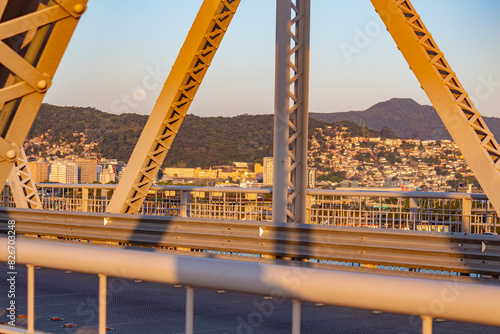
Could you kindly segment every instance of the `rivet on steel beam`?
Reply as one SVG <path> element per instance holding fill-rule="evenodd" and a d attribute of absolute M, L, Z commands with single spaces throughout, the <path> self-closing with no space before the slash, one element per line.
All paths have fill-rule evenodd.
<path fill-rule="evenodd" d="M 16 158 L 17 156 L 17 154 L 15 150 L 10 150 L 5 153 L 5 157 L 10 160 L 12 160 Z"/>
<path fill-rule="evenodd" d="M 40 80 L 37 84 L 37 89 L 42 90 L 42 91 L 48 88 L 48 84 L 46 80 Z"/>
<path fill-rule="evenodd" d="M 81 4 L 77 4 L 73 6 L 73 11 L 77 14 L 82 14 L 85 10 L 84 6 Z"/>

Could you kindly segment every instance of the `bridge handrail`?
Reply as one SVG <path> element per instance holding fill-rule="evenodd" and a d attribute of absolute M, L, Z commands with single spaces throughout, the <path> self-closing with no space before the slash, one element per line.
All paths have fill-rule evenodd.
<path fill-rule="evenodd" d="M 376 197 L 411 198 L 425 198 L 448 199 L 461 199 L 488 200 L 487 196 L 482 193 L 437 192 L 405 191 L 383 190 L 365 190 L 357 189 L 353 190 L 347 189 L 307 189 L 307 195 L 351 196 Z M 154 190 L 173 191 L 213 192 L 232 193 L 249 193 L 272 194 L 272 188 L 254 188 L 232 187 L 189 186 L 163 185 L 155 185 L 150 189 Z M 46 188 L 76 188 L 99 189 L 115 189 L 117 184 L 74 184 L 52 183 L 36 183 L 37 187 L 41 189 Z"/>
<path fill-rule="evenodd" d="M 410 192 L 380 189 L 344 189 L 335 190 L 319 189 L 307 189 L 306 223 L 359 227 L 366 226 L 390 229 L 402 229 L 450 232 L 485 233 L 500 233 L 500 224 L 498 215 L 493 209 L 486 195 L 473 193 L 418 192 L 414 191 Z M 150 194 L 144 203 L 140 213 L 151 215 L 268 221 L 272 220 L 272 188 L 209 187 L 169 185 L 156 185 L 151 188 Z M 51 210 L 92 212 L 105 212 L 116 184 L 78 184 L 38 183 L 43 208 Z M 15 206 L 12 196 L 9 192 L 9 188 L 5 186 L 2 198 L 3 206 L 8 207 Z"/>
<path fill-rule="evenodd" d="M 71 244 L 22 238 L 18 238 L 16 246 L 22 249 L 17 258 L 17 264 L 28 264 L 28 287 L 33 286 L 32 290 L 28 289 L 28 301 L 34 301 L 34 265 L 55 269 L 98 274 L 100 278 L 100 296 L 104 296 L 100 305 L 100 326 L 106 327 L 106 277 L 110 276 L 172 284 L 186 285 L 186 315 L 192 314 L 193 288 L 223 289 L 238 292 L 292 299 L 299 309 L 301 301 L 316 302 L 334 305 L 412 315 L 428 321 L 434 317 L 496 326 L 500 326 L 500 319 L 497 315 L 500 286 L 492 285 L 443 281 L 320 269 L 286 265 L 258 263 L 194 257 L 127 249 L 118 249 L 78 244 Z M 7 248 L 7 238 L 0 236 L 0 248 Z M 0 262 L 7 262 L 7 252 L 0 252 Z M 294 316 L 292 322 L 301 320 Z M 27 317 L 34 317 L 34 313 L 29 313 Z"/>
<path fill-rule="evenodd" d="M 68 212 L 26 209 L 0 209 L 0 218 L 4 220 L 14 220 L 16 224 L 16 232 L 19 234 L 113 243 L 123 245 L 148 245 L 165 248 L 180 248 L 190 250 L 254 254 L 259 256 L 284 257 L 303 259 L 315 262 L 339 262 L 378 266 L 386 266 L 448 272 L 500 276 L 500 236 L 480 234 L 445 233 L 331 226 L 311 224 L 291 224 L 272 222 L 244 221 L 215 219 L 96 213 Z M 7 227 L 0 226 L 0 233 L 7 233 Z"/>
<path fill-rule="evenodd" d="M 359 190 L 337 189 L 333 190 L 329 189 L 308 189 L 307 194 L 310 195 L 337 196 L 347 196 L 354 197 L 358 196 L 365 197 L 380 197 L 403 198 L 418 198 L 441 199 L 462 199 L 485 200 L 489 200 L 485 194 L 477 193 L 434 192 L 406 191 L 382 190 Z"/>

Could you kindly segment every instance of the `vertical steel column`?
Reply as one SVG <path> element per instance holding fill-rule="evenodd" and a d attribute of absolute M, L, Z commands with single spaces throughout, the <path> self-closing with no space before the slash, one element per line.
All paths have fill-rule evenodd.
<path fill-rule="evenodd" d="M 273 221 L 288 222 L 306 223 L 307 158 L 308 132 L 308 100 L 309 66 L 310 5 L 310 0 L 295 0 L 289 1 L 277 0 L 275 98 L 273 162 Z"/>
<path fill-rule="evenodd" d="M 106 323 L 107 301 L 107 276 L 102 274 L 99 274 L 99 328 L 99 334 L 105 334 L 106 332 Z"/>
<path fill-rule="evenodd" d="M 191 287 L 187 286 L 186 289 L 186 316 L 185 333 L 188 334 L 193 334 L 194 326 L 194 289 Z"/>
<path fill-rule="evenodd" d="M 27 303 L 27 333 L 34 333 L 34 323 L 35 317 L 34 298 L 35 293 L 34 284 L 34 265 L 27 264 L 27 274 L 28 280 L 27 285 L 27 298 L 28 296 Z"/>

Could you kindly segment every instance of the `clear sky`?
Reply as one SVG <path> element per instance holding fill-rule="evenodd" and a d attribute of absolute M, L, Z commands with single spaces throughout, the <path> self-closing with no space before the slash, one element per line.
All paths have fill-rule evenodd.
<path fill-rule="evenodd" d="M 149 114 L 188 31 L 203 0 L 89 0 L 87 11 L 81 19 L 44 102 L 64 106 L 90 106 L 106 112 Z M 376 103 L 395 97 L 409 97 L 422 104 L 431 104 L 368 0 L 311 0 L 311 43 L 310 112 L 334 112 L 365 109 Z M 189 111 L 199 116 L 232 116 L 242 114 L 273 114 L 274 90 L 275 0 L 243 0 Z M 476 102 L 476 106 L 483 115 L 500 117 L 500 0 L 413 0 L 412 2 L 463 85 Z M 347 44 L 354 47 L 360 52 L 349 55 L 342 51 Z M 124 97 L 132 99 L 133 104 L 123 102 Z"/>

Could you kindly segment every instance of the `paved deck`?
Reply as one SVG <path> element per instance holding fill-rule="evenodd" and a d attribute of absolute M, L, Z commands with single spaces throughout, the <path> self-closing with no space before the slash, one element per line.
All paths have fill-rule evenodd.
<path fill-rule="evenodd" d="M 184 333 L 185 288 L 149 282 L 140 282 L 110 277 L 108 281 L 108 326 L 112 328 L 108 333 Z M 98 279 L 96 275 L 60 271 L 41 268 L 35 271 L 35 301 L 35 329 L 52 333 L 97 333 L 98 311 Z M 230 292 L 195 289 L 195 333 L 225 334 L 290 333 L 291 323 L 291 302 L 287 300 L 271 299 L 264 297 Z M 403 334 L 420 332 L 420 320 L 414 317 L 309 303 L 302 303 L 302 333 L 375 334 Z M 465 333 L 500 334 L 500 328 L 448 321 L 441 321 L 434 321 L 434 333 L 453 334 Z M 17 315 L 26 314 L 26 267 L 18 266 L 16 289 Z M 5 312 L 8 301 L 6 286 L 6 269 L 0 272 L 0 321 L 8 321 Z M 18 326 L 26 326 L 26 318 L 19 318 L 15 321 Z M 75 328 L 62 328 L 63 324 L 75 324 Z M 50 317 L 61 317 L 62 321 L 49 321 Z"/>

